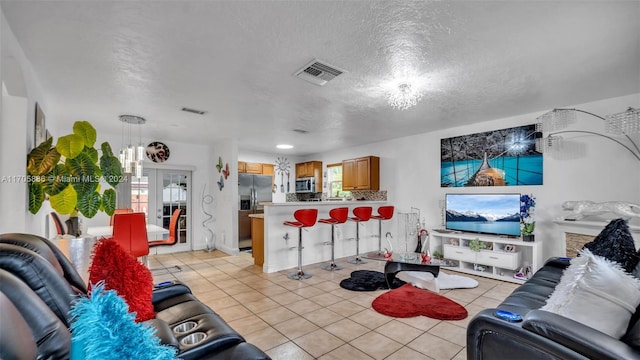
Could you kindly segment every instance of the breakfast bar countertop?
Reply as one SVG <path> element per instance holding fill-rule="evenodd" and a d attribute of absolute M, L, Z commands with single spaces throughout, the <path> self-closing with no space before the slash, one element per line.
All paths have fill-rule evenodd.
<path fill-rule="evenodd" d="M 344 201 L 336 200 L 328 200 L 324 201 L 306 201 L 284 202 L 275 203 L 271 202 L 262 202 L 258 205 L 271 206 L 298 206 L 302 205 L 311 207 L 319 205 L 324 205 L 339 206 L 342 204 L 345 206 L 352 206 L 358 204 L 366 205 L 369 204 L 383 204 L 388 202 L 384 200 L 369 201 L 371 200 L 342 200 Z"/>
<path fill-rule="evenodd" d="M 354 200 L 337 201 L 302 201 L 275 203 L 264 202 L 259 204 L 264 206 L 264 255 L 263 272 L 270 273 L 295 268 L 299 259 L 297 250 L 299 230 L 285 225 L 284 221 L 295 221 L 294 214 L 297 210 L 306 209 L 318 209 L 317 219 L 329 218 L 329 213 L 333 208 L 346 207 L 351 215 L 354 208 L 363 206 L 372 207 L 375 215 L 379 206 L 386 205 L 387 201 L 380 200 L 374 201 Z M 379 227 L 378 221 L 369 221 L 358 223 L 350 221 L 343 224 L 338 225 L 335 249 L 335 257 L 339 258 L 356 255 L 356 226 L 360 227 L 360 253 L 364 253 L 378 249 L 379 245 L 378 233 Z M 324 245 L 331 239 L 332 226 L 318 222 L 313 226 L 305 229 L 302 261 L 304 266 L 329 261 L 331 257 L 331 247 Z M 394 221 L 383 224 L 385 231 L 391 227 L 395 227 Z"/>

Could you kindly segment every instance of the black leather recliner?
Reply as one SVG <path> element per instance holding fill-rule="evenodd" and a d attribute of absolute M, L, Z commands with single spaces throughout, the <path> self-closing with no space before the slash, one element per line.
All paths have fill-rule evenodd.
<path fill-rule="evenodd" d="M 35 340 L 29 336 L 25 336 L 30 333 L 29 326 L 19 310 L 15 306 L 11 300 L 0 291 L 0 320 L 0 332 L 2 340 L 2 346 L 0 346 L 0 359 L 36 359 L 38 354 L 38 348 Z"/>
<path fill-rule="evenodd" d="M 244 338 L 234 330 L 217 314 L 192 295 L 188 287 L 179 283 L 170 282 L 157 285 L 154 289 L 152 300 L 157 317 L 149 322 L 156 330 L 156 334 L 164 343 L 178 348 L 177 356 L 184 359 L 270 359 L 266 354 L 254 346 L 245 342 Z M 32 291 L 23 296 L 30 298 L 32 303 L 42 302 L 63 326 L 57 332 L 69 334 L 69 311 L 78 295 L 86 295 L 86 287 L 73 267 L 55 245 L 43 238 L 28 234 L 0 234 L 0 269 L 17 279 Z M 41 316 L 45 311 L 42 306 L 16 306 L 25 319 Z M 9 281 L 2 286 L 2 292 L 11 294 L 20 292 L 25 293 L 24 287 L 16 285 L 16 281 Z M 182 340 L 196 332 L 207 334 L 203 340 L 194 344 Z M 195 328 L 180 333 L 173 331 L 175 327 L 187 322 L 195 323 Z M 70 341 L 60 340 L 57 354 L 69 353 Z M 4 347 L 7 340 L 2 332 L 0 344 Z M 50 358 L 67 358 L 68 356 L 51 356 Z"/>
<path fill-rule="evenodd" d="M 0 293 L 16 308 L 34 337 L 24 336 L 24 331 L 19 328 L 14 329 L 8 318 L 2 317 L 2 328 L 0 332 L 3 338 L 2 348 L 15 346 L 10 339 L 4 340 L 5 336 L 13 335 L 17 332 L 22 344 L 31 338 L 41 359 L 63 359 L 69 357 L 70 334 L 67 327 L 34 292 L 31 288 L 21 281 L 18 277 L 7 271 L 0 269 Z M 14 354 L 14 356 L 5 355 L 2 359 L 17 358 L 29 358 L 25 355 Z M 26 349 L 30 348 L 29 344 L 24 344 Z"/>
<path fill-rule="evenodd" d="M 495 309 L 487 309 L 480 312 L 471 320 L 467 328 L 467 360 L 501 360 L 506 358 L 523 360 L 558 359 L 594 359 L 601 360 L 640 359 L 640 349 L 569 318 L 539 309 L 544 306 L 562 277 L 563 272 L 569 265 L 569 259 L 561 258 L 554 258 L 547 261 L 545 265 L 535 273 L 533 277 L 517 288 Z M 523 320 L 512 322 L 499 317 L 495 310 L 502 310 L 520 315 Z"/>

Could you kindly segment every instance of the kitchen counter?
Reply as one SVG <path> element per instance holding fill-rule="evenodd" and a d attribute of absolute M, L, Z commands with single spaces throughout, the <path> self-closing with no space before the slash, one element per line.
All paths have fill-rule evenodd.
<path fill-rule="evenodd" d="M 316 205 L 329 205 L 337 207 L 354 205 L 359 206 L 365 206 L 373 204 L 385 204 L 387 201 L 376 200 L 378 201 L 358 200 L 327 200 L 323 201 L 306 201 L 284 202 L 279 203 L 267 202 L 262 202 L 258 205 L 271 206 L 298 206 L 303 205 L 312 207 Z"/>
<path fill-rule="evenodd" d="M 303 209 L 318 209 L 318 219 L 329 218 L 329 211 L 334 208 L 343 207 L 348 207 L 350 216 L 353 216 L 353 209 L 360 206 L 371 206 L 375 215 L 379 206 L 386 205 L 387 201 L 341 201 L 261 203 L 264 207 L 264 258 L 263 271 L 269 273 L 297 267 L 298 228 L 283 225 L 284 221 L 295 221 L 293 215 L 296 210 Z M 302 258 L 303 266 L 330 261 L 331 255 L 331 247 L 325 244 L 331 241 L 331 225 L 320 223 L 316 223 L 313 227 L 305 228 L 302 232 L 303 242 Z M 337 225 L 336 234 L 335 257 L 340 258 L 355 255 L 356 249 L 356 222 L 348 221 L 343 224 Z M 371 220 L 360 224 L 360 255 L 378 249 L 378 220 Z M 396 222 L 392 220 L 383 222 L 382 227 L 383 234 L 391 227 L 395 228 Z"/>

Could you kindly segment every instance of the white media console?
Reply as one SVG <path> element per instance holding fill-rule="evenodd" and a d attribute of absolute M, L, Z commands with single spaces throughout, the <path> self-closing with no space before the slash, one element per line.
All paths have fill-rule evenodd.
<path fill-rule="evenodd" d="M 445 259 L 456 260 L 457 266 L 444 268 L 450 270 L 517 283 L 524 283 L 525 279 L 518 279 L 513 276 L 522 268 L 530 264 L 533 273 L 539 269 L 543 263 L 541 242 L 537 241 L 529 242 L 522 241 L 520 237 L 514 238 L 453 231 L 432 230 L 430 248 L 432 256 L 436 250 L 443 254 Z M 471 241 L 476 239 L 484 243 L 487 248 L 479 251 L 472 250 L 469 245 Z"/>

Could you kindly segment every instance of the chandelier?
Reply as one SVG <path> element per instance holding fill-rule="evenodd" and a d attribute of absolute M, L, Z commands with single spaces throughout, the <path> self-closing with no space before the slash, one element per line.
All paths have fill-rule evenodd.
<path fill-rule="evenodd" d="M 142 142 L 140 129 L 138 126 L 138 140 L 137 145 L 134 145 L 132 141 L 132 125 L 141 125 L 146 123 L 146 119 L 138 116 L 130 115 L 120 115 L 119 119 L 122 123 L 122 147 L 119 153 L 119 159 L 122 165 L 123 172 L 127 174 L 132 174 L 137 178 L 142 177 L 142 164 L 145 154 L 145 147 Z M 125 145 L 126 138 L 128 140 Z"/>
<path fill-rule="evenodd" d="M 629 107 L 626 111 L 610 115 L 603 117 L 590 112 L 578 109 L 554 109 L 540 116 L 536 119 L 539 123 L 536 126 L 536 150 L 540 152 L 544 152 L 555 149 L 555 151 L 562 151 L 563 143 L 563 138 L 558 134 L 567 133 L 580 133 L 593 135 L 608 139 L 620 145 L 630 152 L 634 157 L 640 161 L 640 149 L 636 143 L 629 135 L 640 133 L 640 110 Z M 576 122 L 578 112 L 590 115 L 605 121 L 605 132 L 616 135 L 623 135 L 626 139 L 619 140 L 614 137 L 591 131 L 577 130 L 564 130 L 568 125 Z M 547 134 L 545 138 L 543 133 Z"/>
<path fill-rule="evenodd" d="M 391 106 L 397 109 L 404 110 L 408 109 L 416 105 L 421 99 L 423 95 L 417 91 L 415 91 L 409 83 L 403 83 L 398 86 L 398 88 L 389 95 L 388 101 Z"/>

